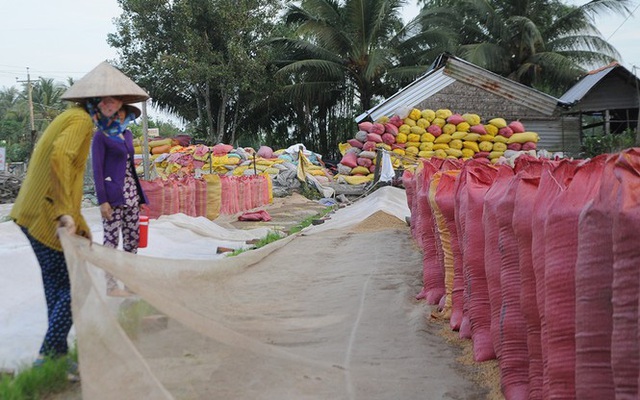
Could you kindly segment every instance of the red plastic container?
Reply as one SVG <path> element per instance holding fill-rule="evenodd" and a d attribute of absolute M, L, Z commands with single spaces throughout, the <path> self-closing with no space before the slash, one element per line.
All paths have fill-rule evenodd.
<path fill-rule="evenodd" d="M 139 218 L 139 241 L 138 248 L 143 248 L 147 247 L 148 239 L 148 237 L 149 217 L 144 215 L 140 215 Z"/>

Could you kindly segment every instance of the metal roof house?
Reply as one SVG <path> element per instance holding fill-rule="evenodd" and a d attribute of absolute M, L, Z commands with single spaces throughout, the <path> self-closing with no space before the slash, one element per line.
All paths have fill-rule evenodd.
<path fill-rule="evenodd" d="M 559 99 L 570 108 L 565 114 L 578 116 L 582 122 L 582 134 L 593 132 L 600 132 L 606 134 L 622 133 L 625 129 L 637 130 L 638 124 L 638 108 L 640 104 L 640 80 L 631 72 L 616 62 L 614 62 L 607 66 L 590 72 L 584 76 Z"/>
<path fill-rule="evenodd" d="M 391 116 L 400 110 L 406 108 L 431 109 L 435 110 L 445 108 L 457 113 L 477 113 L 485 122 L 498 116 L 508 121 L 520 120 L 528 131 L 537 132 L 541 138 L 537 148 L 554 152 L 559 151 L 576 156 L 580 150 L 580 120 L 578 116 L 564 114 L 559 99 L 496 74 L 449 54 L 441 54 L 427 72 L 392 96 L 357 117 L 356 122 L 369 119 L 373 121 L 382 116 Z"/>

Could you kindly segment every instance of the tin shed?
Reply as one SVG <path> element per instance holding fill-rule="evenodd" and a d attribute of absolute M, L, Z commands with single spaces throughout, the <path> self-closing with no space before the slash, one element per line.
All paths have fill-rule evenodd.
<path fill-rule="evenodd" d="M 498 116 L 508 121 L 519 120 L 523 123 L 527 130 L 537 132 L 541 138 L 537 148 L 555 152 L 560 151 L 576 156 L 580 150 L 580 120 L 578 116 L 563 114 L 557 98 L 503 77 L 449 54 L 441 54 L 426 73 L 392 96 L 357 117 L 356 122 L 370 119 L 374 121 L 382 116 L 390 116 L 405 108 L 432 109 L 446 108 L 456 113 L 477 113 L 485 122 Z"/>
<path fill-rule="evenodd" d="M 568 108 L 565 115 L 578 117 L 581 121 L 582 135 L 592 133 L 617 134 L 629 129 L 637 131 L 638 123 L 638 108 L 640 104 L 640 80 L 631 72 L 615 61 L 607 66 L 590 72 L 584 76 L 560 98 L 561 102 L 566 104 Z"/>

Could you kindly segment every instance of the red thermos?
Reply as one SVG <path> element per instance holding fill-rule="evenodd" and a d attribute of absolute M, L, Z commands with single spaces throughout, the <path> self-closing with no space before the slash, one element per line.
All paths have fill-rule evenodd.
<path fill-rule="evenodd" d="M 148 239 L 148 237 L 149 217 L 145 215 L 140 215 L 139 218 L 139 243 L 138 248 L 143 248 L 147 247 Z"/>

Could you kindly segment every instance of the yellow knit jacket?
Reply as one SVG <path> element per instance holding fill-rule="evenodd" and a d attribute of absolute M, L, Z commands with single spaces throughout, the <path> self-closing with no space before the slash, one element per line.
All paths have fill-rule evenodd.
<path fill-rule="evenodd" d="M 51 122 L 37 143 L 28 166 L 27 174 L 11 211 L 10 216 L 18 225 L 27 229 L 30 235 L 43 244 L 57 250 L 63 250 L 56 233 L 59 217 L 64 214 L 71 215 L 76 222 L 77 234 L 87 236 L 89 228 L 81 213 L 84 175 L 94 126 L 90 115 L 82 107 L 72 107 L 62 113 Z"/>

